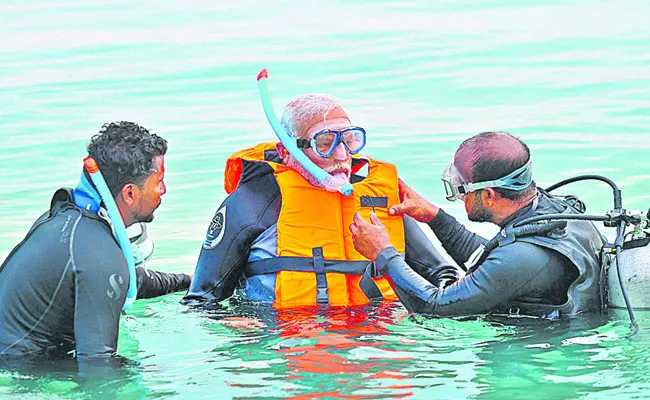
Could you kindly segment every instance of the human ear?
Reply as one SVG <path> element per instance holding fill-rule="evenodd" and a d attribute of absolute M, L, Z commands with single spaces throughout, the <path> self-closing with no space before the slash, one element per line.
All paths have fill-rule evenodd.
<path fill-rule="evenodd" d="M 280 142 L 276 143 L 276 149 L 278 153 L 282 159 L 284 164 L 286 165 L 288 161 L 289 153 L 289 152 L 284 145 Z"/>
<path fill-rule="evenodd" d="M 134 205 L 136 201 L 139 194 L 139 189 L 136 185 L 132 183 L 128 183 L 123 186 L 121 190 L 120 194 L 125 204 L 132 206 Z"/>
<path fill-rule="evenodd" d="M 492 188 L 488 187 L 482 190 L 481 191 L 481 199 L 483 203 L 484 204 L 489 207 L 492 207 L 497 200 L 498 193 Z"/>

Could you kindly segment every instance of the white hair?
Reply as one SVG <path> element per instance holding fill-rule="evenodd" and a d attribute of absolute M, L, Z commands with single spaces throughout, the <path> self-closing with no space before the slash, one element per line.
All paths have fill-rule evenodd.
<path fill-rule="evenodd" d="M 281 121 L 284 127 L 294 136 L 298 136 L 303 135 L 305 130 L 321 119 L 325 122 L 327 115 L 336 108 L 342 108 L 340 102 L 336 97 L 326 94 L 307 94 L 295 98 L 288 103 L 285 107 L 282 114 Z"/>

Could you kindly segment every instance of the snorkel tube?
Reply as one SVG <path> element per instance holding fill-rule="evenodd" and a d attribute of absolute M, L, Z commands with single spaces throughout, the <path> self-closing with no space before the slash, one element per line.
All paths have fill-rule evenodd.
<path fill-rule="evenodd" d="M 126 230 L 123 220 L 111 193 L 95 160 L 91 157 L 84 158 L 84 166 L 105 205 L 118 242 L 127 262 L 129 273 L 129 285 L 125 302 L 122 309 L 125 311 L 130 309 L 136 298 L 137 292 L 137 280 L 135 270 L 135 264 L 130 241 L 128 236 Z M 82 173 L 82 183 L 84 181 Z M 88 209 L 93 210 L 89 206 Z"/>
<path fill-rule="evenodd" d="M 278 138 L 289 152 L 309 173 L 317 179 L 319 183 L 328 190 L 340 192 L 347 197 L 353 193 L 353 188 L 348 179 L 338 177 L 334 177 L 319 167 L 310 159 L 297 147 L 296 140 L 285 128 L 278 119 L 276 115 L 271 102 L 267 83 L 268 73 L 266 69 L 262 69 L 257 77 L 258 87 L 263 108 L 266 117 L 275 133 Z"/>

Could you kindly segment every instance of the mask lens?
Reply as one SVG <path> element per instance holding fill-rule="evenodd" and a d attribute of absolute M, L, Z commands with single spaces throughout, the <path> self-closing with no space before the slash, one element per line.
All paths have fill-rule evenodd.
<path fill-rule="evenodd" d="M 315 145 L 315 149 L 318 154 L 322 156 L 329 156 L 334 148 L 338 142 L 338 137 L 337 133 L 324 132 L 318 134 L 314 137 Z"/>
<path fill-rule="evenodd" d="M 355 127 L 342 131 L 343 137 L 344 142 L 347 148 L 350 153 L 355 154 L 362 150 L 366 143 L 366 132 L 361 128 L 357 128 Z"/>
<path fill-rule="evenodd" d="M 464 191 L 462 188 L 463 181 L 460 177 L 456 168 L 452 160 L 446 167 L 443 172 L 442 176 L 442 180 L 445 188 L 446 196 L 447 201 L 454 201 L 463 197 Z"/>
<path fill-rule="evenodd" d="M 453 201 L 457 199 L 457 193 L 453 185 L 449 182 L 443 179 L 443 184 L 445 189 L 446 195 L 446 199 L 449 201 Z"/>

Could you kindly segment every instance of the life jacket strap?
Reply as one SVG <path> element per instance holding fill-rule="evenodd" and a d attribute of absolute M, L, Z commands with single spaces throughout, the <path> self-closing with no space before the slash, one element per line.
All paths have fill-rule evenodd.
<path fill-rule="evenodd" d="M 324 260 L 322 256 L 322 248 L 316 248 L 320 250 L 320 257 L 316 256 L 312 258 L 300 257 L 283 256 L 259 260 L 248 263 L 245 268 L 245 277 L 260 275 L 277 273 L 283 271 L 306 272 L 311 272 L 316 274 L 317 284 L 317 301 L 319 295 L 322 301 L 328 300 L 325 304 L 329 304 L 329 298 L 326 277 L 325 273 L 338 273 L 358 275 L 363 275 L 358 285 L 369 300 L 383 299 L 382 293 L 377 285 L 372 278 L 377 278 L 382 276 L 371 261 Z M 322 274 L 319 273 L 320 269 L 322 264 Z"/>
<path fill-rule="evenodd" d="M 266 259 L 258 260 L 248 263 L 245 268 L 245 273 L 246 277 L 275 273 L 283 271 L 306 272 L 314 272 L 314 259 L 305 257 L 280 256 Z M 367 267 L 372 264 L 368 261 L 324 260 L 324 271 L 327 273 L 333 273 L 354 274 L 359 275 L 363 274 Z"/>
<path fill-rule="evenodd" d="M 384 296 L 379 288 L 372 278 L 374 277 L 381 276 L 376 269 L 374 263 L 367 264 L 367 266 L 359 283 L 359 287 L 369 300 L 383 300 Z"/>
<path fill-rule="evenodd" d="M 313 268 L 316 275 L 317 287 L 317 293 L 316 300 L 317 304 L 321 305 L 325 305 L 329 304 L 329 297 L 327 291 L 328 288 L 325 270 L 325 264 L 323 256 L 323 247 L 316 247 L 312 248 L 313 262 Z"/>

